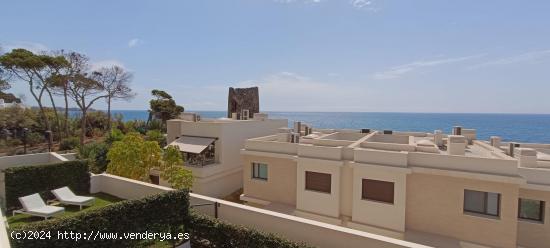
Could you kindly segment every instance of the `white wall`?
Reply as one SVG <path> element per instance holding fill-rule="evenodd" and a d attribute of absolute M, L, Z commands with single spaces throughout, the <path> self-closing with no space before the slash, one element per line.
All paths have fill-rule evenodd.
<path fill-rule="evenodd" d="M 351 229 L 266 210 L 192 193 L 190 196 L 190 201 L 191 205 L 216 202 L 219 204 L 218 211 L 218 218 L 230 223 L 260 230 L 264 232 L 277 233 L 285 238 L 299 242 L 304 242 L 310 245 L 323 248 L 328 247 L 339 247 L 358 248 L 369 247 L 392 248 L 402 247 L 423 248 L 428 248 L 426 246 L 374 234 Z M 96 190 L 124 198 L 127 197 L 133 198 L 167 191 L 172 189 L 160 186 L 106 174 L 95 175 L 96 179 L 92 179 L 92 188 Z M 214 210 L 213 206 L 195 207 L 199 212 L 212 216 L 214 215 Z"/>
<path fill-rule="evenodd" d="M 7 231 L 6 218 L 5 220 L 4 214 L 2 210 L 0 210 L 0 247 L 5 248 L 10 248 L 11 246 L 9 241 L 9 237 Z"/>
<path fill-rule="evenodd" d="M 216 157 L 217 163 L 203 167 L 189 167 L 196 179 L 193 188 L 193 192 L 216 197 L 224 197 L 234 192 L 243 187 L 242 172 L 242 164 L 240 151 L 245 145 L 245 141 L 250 138 L 264 136 L 276 133 L 278 128 L 288 126 L 286 118 L 279 120 L 270 120 L 260 121 L 256 120 L 242 121 L 219 121 L 215 120 L 211 121 L 191 122 L 176 120 L 170 122 L 168 133 L 172 140 L 175 136 L 188 135 L 194 136 L 215 137 L 219 139 L 215 142 L 216 150 Z"/>

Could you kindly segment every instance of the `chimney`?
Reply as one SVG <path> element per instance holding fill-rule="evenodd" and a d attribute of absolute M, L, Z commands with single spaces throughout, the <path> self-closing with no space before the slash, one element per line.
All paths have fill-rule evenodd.
<path fill-rule="evenodd" d="M 290 142 L 293 143 L 299 143 L 300 139 L 300 134 L 295 132 L 294 132 L 290 134 Z"/>
<path fill-rule="evenodd" d="M 462 127 L 460 126 L 454 126 L 452 130 L 452 135 L 462 135 Z"/>
<path fill-rule="evenodd" d="M 443 134 L 442 130 L 435 130 L 434 133 L 434 143 L 439 147 L 443 146 Z"/>
<path fill-rule="evenodd" d="M 466 143 L 466 139 L 464 136 L 458 135 L 449 135 L 448 137 L 447 150 L 449 155 L 465 155 Z"/>
<path fill-rule="evenodd" d="M 469 145 L 473 144 L 473 140 L 476 140 L 477 138 L 477 133 L 476 129 L 469 129 L 461 128 L 460 133 L 462 134 L 459 134 L 465 136 L 467 140 Z"/>
<path fill-rule="evenodd" d="M 300 121 L 295 121 L 294 124 L 294 131 L 296 134 L 297 132 L 299 136 L 300 135 L 301 129 L 302 126 Z"/>
<path fill-rule="evenodd" d="M 512 157 L 515 157 L 515 152 L 516 148 L 519 148 L 520 146 L 520 144 L 518 143 L 510 142 L 509 144 L 508 155 Z"/>
<path fill-rule="evenodd" d="M 516 154 L 518 159 L 518 163 L 520 167 L 537 167 L 537 152 L 535 149 L 529 148 L 517 148 L 516 150 Z"/>
<path fill-rule="evenodd" d="M 492 147 L 499 148 L 500 150 L 501 142 L 501 138 L 498 136 L 491 136 L 490 139 L 490 144 Z"/>

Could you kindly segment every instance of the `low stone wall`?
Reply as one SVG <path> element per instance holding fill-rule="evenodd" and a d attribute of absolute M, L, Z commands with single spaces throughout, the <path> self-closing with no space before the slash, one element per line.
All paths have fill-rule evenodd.
<path fill-rule="evenodd" d="M 234 224 L 242 225 L 266 232 L 277 233 L 291 240 L 307 243 L 319 247 L 380 247 L 384 248 L 403 247 L 409 247 L 422 248 L 426 246 L 365 232 L 328 224 L 294 216 L 279 213 L 209 197 L 191 193 L 189 198 L 192 205 L 218 202 L 218 218 Z M 164 192 L 173 189 L 107 174 L 92 175 L 91 186 L 91 192 L 102 192 L 122 198 L 131 199 L 139 198 L 147 195 Z M 196 206 L 195 210 L 214 217 L 215 213 L 213 204 L 205 206 Z"/>

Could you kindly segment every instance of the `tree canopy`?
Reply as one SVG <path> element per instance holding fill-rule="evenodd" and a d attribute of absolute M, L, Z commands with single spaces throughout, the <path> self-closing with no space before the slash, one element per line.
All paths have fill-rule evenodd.
<path fill-rule="evenodd" d="M 68 61 L 62 56 L 52 56 L 44 54 L 35 54 L 30 51 L 23 49 L 13 49 L 13 50 L 0 56 L 0 64 L 5 71 L 4 74 L 7 73 L 22 81 L 27 83 L 31 94 L 39 106 L 45 123 L 48 130 L 51 130 L 49 121 L 45 114 L 43 103 L 44 94 L 48 95 L 53 108 L 55 109 L 55 102 L 51 90 L 49 78 L 58 74 L 61 68 L 67 65 Z M 55 110 L 55 114 L 57 122 L 57 127 L 59 127 L 59 119 Z"/>
<path fill-rule="evenodd" d="M 167 120 L 177 118 L 184 111 L 184 107 L 176 104 L 175 100 L 173 100 L 172 96 L 164 91 L 155 89 L 151 92 L 155 99 L 150 100 L 149 121 L 151 121 L 153 117 L 161 120 L 164 128 Z"/>
<path fill-rule="evenodd" d="M 170 146 L 163 151 L 156 141 L 145 141 L 139 133 L 129 133 L 123 137 L 121 141 L 115 141 L 112 145 L 107 154 L 107 159 L 109 162 L 107 169 L 108 173 L 142 181 L 150 181 L 149 177 L 151 169 L 157 169 L 161 171 L 161 177 L 170 183 L 172 187 L 178 189 L 191 187 L 193 182 L 192 172 L 183 167 L 183 162 L 180 151 L 177 148 Z"/>
<path fill-rule="evenodd" d="M 112 145 L 107 155 L 107 159 L 110 161 L 107 167 L 107 172 L 111 174 L 117 175 L 133 179 L 145 181 L 149 181 L 149 174 L 151 169 L 160 166 L 161 153 L 162 151 L 157 142 L 144 140 L 139 133 L 129 133 L 120 141 L 115 141 Z"/>

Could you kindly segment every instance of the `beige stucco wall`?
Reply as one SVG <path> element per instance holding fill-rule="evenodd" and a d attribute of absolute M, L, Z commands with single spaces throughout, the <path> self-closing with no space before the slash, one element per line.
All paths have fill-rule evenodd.
<path fill-rule="evenodd" d="M 543 223 L 534 222 L 521 220 L 518 221 L 518 244 L 525 247 L 545 247 L 550 244 L 550 192 L 546 191 L 533 190 L 529 189 L 520 189 L 519 194 L 521 199 L 522 198 L 545 201 L 545 211 L 544 209 L 545 217 Z"/>
<path fill-rule="evenodd" d="M 168 120 L 167 141 L 172 142 L 176 137 L 183 135 L 210 137 L 219 138 L 215 141 L 216 151 L 215 156 L 217 163 L 203 167 L 187 167 L 192 171 L 195 178 L 193 189 L 194 192 L 215 197 L 224 197 L 234 192 L 243 187 L 242 174 L 242 162 L 240 154 L 240 149 L 244 148 L 245 141 L 250 138 L 258 137 L 276 133 L 277 129 L 281 127 L 287 127 L 287 119 L 281 119 L 277 120 L 271 120 L 259 121 L 255 120 L 245 121 L 231 121 L 215 120 L 194 122 L 179 120 Z"/>
<path fill-rule="evenodd" d="M 287 204 L 292 206 L 296 205 L 296 185 L 297 181 L 296 174 L 296 162 L 289 159 L 243 155 L 243 168 L 242 173 L 244 188 L 243 193 L 247 196 L 272 202 Z M 254 162 L 264 163 L 268 165 L 268 180 L 253 179 L 251 173 L 251 164 Z"/>
<path fill-rule="evenodd" d="M 299 158 L 297 165 L 297 200 L 296 209 L 317 214 L 338 218 L 340 215 L 340 188 L 341 168 L 344 162 L 338 161 L 323 160 L 303 158 Z M 305 171 L 310 171 L 331 174 L 331 193 L 318 192 L 305 189 Z"/>
<path fill-rule="evenodd" d="M 351 180 L 353 176 L 353 166 L 347 163 L 343 163 L 345 164 L 341 167 L 340 190 L 340 212 L 341 216 L 351 217 L 352 215 L 353 188 L 353 180 Z"/>
<path fill-rule="evenodd" d="M 302 242 L 317 247 L 343 247 L 356 248 L 365 247 L 398 248 L 404 247 L 417 248 L 427 248 L 429 247 L 417 244 L 370 233 L 359 231 L 337 226 L 262 209 L 191 193 L 190 198 L 190 205 L 218 202 L 218 215 L 219 219 L 265 232 L 276 233 L 296 242 Z M 91 192 L 103 192 L 127 199 L 137 199 L 148 195 L 165 192 L 173 189 L 107 174 L 93 175 L 91 181 Z M 213 206 L 194 207 L 198 212 L 214 216 Z"/>
<path fill-rule="evenodd" d="M 372 225 L 402 232 L 405 231 L 406 184 L 406 180 L 408 169 L 393 167 L 362 164 L 354 164 L 353 171 L 353 208 L 352 221 L 360 223 Z M 362 179 L 370 179 L 390 182 L 394 182 L 394 202 L 393 204 L 362 199 Z"/>
<path fill-rule="evenodd" d="M 483 181 L 452 177 L 414 173 L 407 176 L 406 228 L 414 230 L 444 235 L 471 242 L 499 247 L 516 247 L 518 194 L 518 185 Z M 501 193 L 501 213 L 500 218 L 483 217 L 463 213 L 464 189 Z"/>

